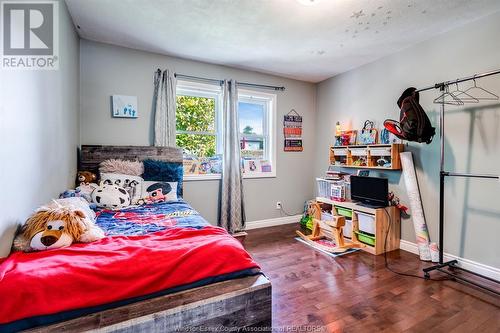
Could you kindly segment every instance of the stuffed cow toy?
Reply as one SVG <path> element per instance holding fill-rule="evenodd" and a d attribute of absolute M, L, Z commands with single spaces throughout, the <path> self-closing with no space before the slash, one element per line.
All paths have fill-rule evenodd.
<path fill-rule="evenodd" d="M 92 202 L 96 204 L 98 208 L 113 209 L 119 209 L 124 208 L 130 205 L 131 201 L 130 194 L 123 188 L 119 186 L 102 182 L 99 186 L 94 189 L 91 195 Z"/>

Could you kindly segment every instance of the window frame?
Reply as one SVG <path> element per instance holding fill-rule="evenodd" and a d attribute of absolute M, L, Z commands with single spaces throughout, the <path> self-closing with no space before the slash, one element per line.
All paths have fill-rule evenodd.
<path fill-rule="evenodd" d="M 222 128 L 222 87 L 215 85 L 182 80 L 177 80 L 176 91 L 176 98 L 178 95 L 189 96 L 211 98 L 215 98 L 215 115 L 214 132 L 191 131 L 177 130 L 176 128 L 176 134 L 212 135 L 216 137 L 216 154 L 222 154 L 222 134 L 220 131 Z M 182 179 L 186 181 L 197 180 L 212 180 L 221 178 L 220 174 L 194 174 L 190 175 L 184 175 Z"/>
<path fill-rule="evenodd" d="M 264 110 L 265 114 L 264 118 L 263 131 L 263 135 L 254 135 L 254 137 L 264 137 L 264 156 L 271 164 L 271 172 L 257 172 L 250 174 L 243 173 L 243 179 L 262 178 L 272 178 L 276 177 L 276 157 L 277 153 L 276 130 L 276 103 L 277 95 L 254 90 L 244 89 L 238 89 L 238 103 L 241 102 L 254 103 L 256 101 L 265 105 L 266 106 Z M 240 132 L 240 141 L 242 133 Z M 246 134 L 245 137 L 249 137 Z"/>
<path fill-rule="evenodd" d="M 276 128 L 276 113 L 277 115 L 276 105 L 277 95 L 249 89 L 238 89 L 238 101 L 253 103 L 256 101 L 266 104 L 265 110 L 266 114 L 264 121 L 263 135 L 257 135 L 254 137 L 264 137 L 264 143 L 264 154 L 271 164 L 271 172 L 261 172 L 249 174 L 242 173 L 243 179 L 266 178 L 276 178 L 276 157 L 277 153 Z M 176 92 L 176 96 L 180 95 L 211 98 L 215 98 L 215 117 L 214 132 L 185 131 L 176 129 L 176 133 L 206 135 L 214 135 L 216 138 L 216 154 L 222 154 L 223 148 L 223 135 L 222 130 L 223 126 L 222 103 L 222 87 L 217 85 L 181 80 L 177 80 Z M 217 180 L 221 179 L 221 174 L 200 174 L 186 175 L 182 176 L 184 181 L 212 180 Z M 239 133 L 240 137 L 240 142 L 242 133 Z"/>

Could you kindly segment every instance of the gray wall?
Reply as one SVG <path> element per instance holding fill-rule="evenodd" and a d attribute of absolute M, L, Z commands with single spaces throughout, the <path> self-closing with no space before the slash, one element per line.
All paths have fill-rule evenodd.
<path fill-rule="evenodd" d="M 322 175 L 328 164 L 328 146 L 331 142 L 335 121 L 341 121 L 342 125 L 360 129 L 365 119 L 375 120 L 380 128 L 384 119 L 399 117 L 396 101 L 403 90 L 409 86 L 422 87 L 442 81 L 494 69 L 500 68 L 500 14 L 495 14 L 402 51 L 398 53 L 320 83 L 317 92 L 316 144 L 315 175 Z M 500 184 L 496 181 L 448 179 L 446 187 L 446 218 L 445 251 L 453 254 L 496 267 L 500 267 L 500 243 L 497 238 L 500 233 Z M 448 107 L 446 115 L 446 169 L 453 171 L 500 174 L 500 104 L 496 102 L 464 107 Z M 432 240 L 438 241 L 439 141 L 437 136 L 431 145 L 411 143 L 406 149 L 413 152 L 424 206 Z M 437 113 L 439 108 L 431 101 L 439 95 L 437 91 L 421 93 L 421 104 L 428 113 L 434 125 L 438 125 Z M 402 202 L 408 204 L 404 183 L 400 172 L 383 172 L 390 180 L 390 187 L 401 196 Z M 500 75 L 477 81 L 500 95 Z M 415 238 L 411 219 L 402 222 L 402 239 L 414 242 Z"/>
<path fill-rule="evenodd" d="M 148 145 L 152 143 L 151 103 L 153 90 L 152 79 L 154 71 L 158 68 L 169 68 L 179 73 L 219 79 L 232 78 L 240 81 L 286 86 L 286 92 L 277 92 L 277 123 L 281 125 L 283 116 L 293 108 L 304 117 L 304 153 L 283 153 L 282 131 L 277 131 L 277 178 L 272 178 L 244 180 L 247 221 L 252 221 L 279 217 L 280 213 L 275 208 L 276 201 L 281 201 L 287 211 L 295 213 L 301 212 L 305 200 L 310 199 L 313 194 L 313 170 L 315 119 L 315 85 L 298 81 L 247 71 L 160 55 L 85 40 L 81 40 L 80 46 L 81 66 L 81 144 L 89 144 Z M 216 223 L 217 215 L 219 181 L 186 181 L 184 198 L 211 223 Z M 139 119 L 117 119 L 110 116 L 110 96 L 114 94 L 133 95 L 138 97 Z"/>
<path fill-rule="evenodd" d="M 22 222 L 37 206 L 47 202 L 74 183 L 76 168 L 76 153 L 79 137 L 79 121 L 78 117 L 79 105 L 79 42 L 64 2 L 60 2 L 59 10 L 60 38 L 60 69 L 56 71 L 31 70 L 19 71 L 1 71 L 0 76 L 0 183 L 3 189 L 0 193 L 1 212 L 0 217 L 0 257 L 5 256 L 9 253 L 13 237 L 17 224 Z"/>

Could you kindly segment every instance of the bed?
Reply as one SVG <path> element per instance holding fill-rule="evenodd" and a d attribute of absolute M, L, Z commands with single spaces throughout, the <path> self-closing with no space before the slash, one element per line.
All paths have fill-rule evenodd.
<path fill-rule="evenodd" d="M 271 331 L 271 284 L 239 242 L 220 228 L 209 225 L 190 205 L 181 199 L 174 202 L 156 203 L 114 211 L 106 210 L 99 211 L 96 223 L 106 232 L 107 237 L 94 243 L 73 245 L 67 248 L 31 253 L 15 253 L 0 262 L 0 326 L 2 332 L 29 330 L 44 332 L 65 331 L 73 332 L 95 330 L 110 332 L 181 332 L 195 329 L 207 331 L 216 330 L 223 326 L 231 329 L 253 327 L 263 331 Z M 92 171 L 103 159 L 114 158 L 131 159 L 145 157 L 160 157 L 173 161 L 182 160 L 181 151 L 172 148 L 97 146 L 83 146 L 79 163 Z"/>

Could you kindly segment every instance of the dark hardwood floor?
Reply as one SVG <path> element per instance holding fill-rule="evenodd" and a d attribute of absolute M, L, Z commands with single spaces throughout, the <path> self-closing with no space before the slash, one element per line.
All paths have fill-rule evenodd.
<path fill-rule="evenodd" d="M 478 290 L 452 281 L 429 281 L 395 274 L 384 268 L 384 256 L 375 256 L 362 252 L 357 252 L 335 258 L 320 253 L 294 240 L 296 225 L 284 225 L 248 231 L 245 244 L 247 249 L 261 266 L 263 270 L 272 282 L 273 294 L 273 327 L 278 332 L 478 332 L 500 332 L 500 299 Z M 421 268 L 429 264 L 420 261 L 416 255 L 398 250 L 388 255 L 391 268 L 397 271 L 421 275 Z M 433 279 L 445 278 L 434 274 Z"/>

